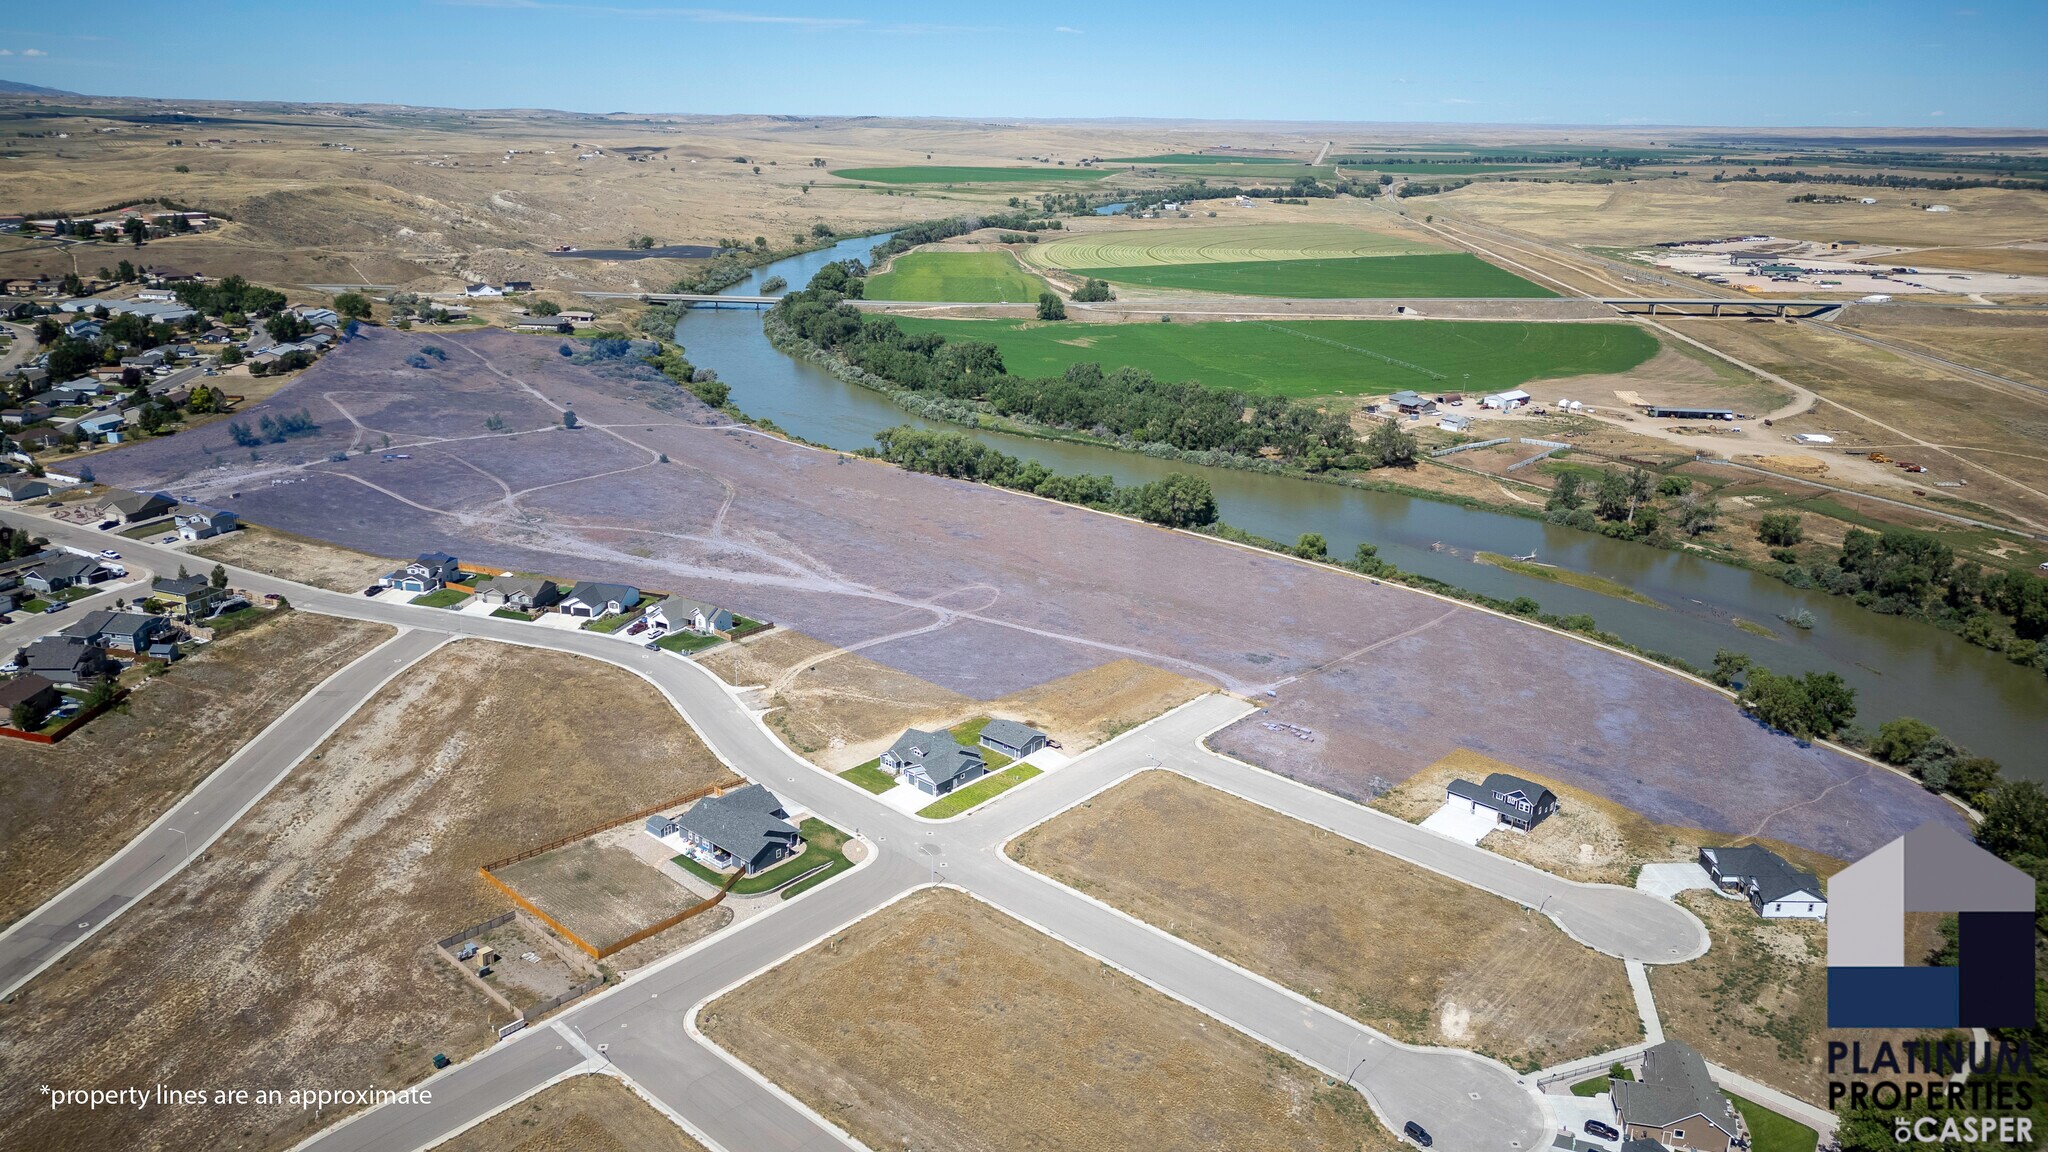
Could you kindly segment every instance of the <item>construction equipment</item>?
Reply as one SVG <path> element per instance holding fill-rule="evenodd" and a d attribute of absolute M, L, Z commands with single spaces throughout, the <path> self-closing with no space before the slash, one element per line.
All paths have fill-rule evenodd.
<path fill-rule="evenodd" d="M 1892 462 L 1890 458 L 1881 452 L 1872 452 L 1867 456 L 1868 460 L 1874 463 L 1884 464 Z"/>

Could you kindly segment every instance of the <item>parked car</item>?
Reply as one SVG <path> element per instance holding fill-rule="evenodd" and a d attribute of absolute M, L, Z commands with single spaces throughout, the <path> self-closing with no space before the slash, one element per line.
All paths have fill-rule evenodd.
<path fill-rule="evenodd" d="M 1404 1124 L 1403 1132 L 1405 1136 L 1412 1140 L 1419 1146 L 1427 1148 L 1433 1146 L 1433 1137 L 1418 1123 L 1411 1120 Z"/>
<path fill-rule="evenodd" d="M 374 597 L 382 590 L 381 586 L 373 585 L 364 589 L 362 594 L 367 597 Z"/>
<path fill-rule="evenodd" d="M 100 554 L 103 558 L 116 560 L 121 559 L 121 555 L 118 551 L 111 549 L 102 549 Z"/>
<path fill-rule="evenodd" d="M 65 601 L 59 600 L 48 603 L 43 611 L 47 614 L 56 613 L 67 609 L 69 604 Z"/>
<path fill-rule="evenodd" d="M 660 650 L 660 644 L 656 641 L 648 641 L 642 646 L 646 649 L 652 651 Z"/>
<path fill-rule="evenodd" d="M 16 661 L 10 659 L 3 664 L 0 664 L 0 673 L 12 674 L 20 670 L 19 666 Z"/>
<path fill-rule="evenodd" d="M 99 531 L 105 531 L 117 526 L 118 521 L 109 519 L 101 522 L 96 526 Z"/>
<path fill-rule="evenodd" d="M 277 593 L 266 593 L 263 598 L 267 601 L 277 601 L 282 597 Z"/>
<path fill-rule="evenodd" d="M 1621 1137 L 1619 1130 L 1613 1126 L 1596 1119 L 1589 1119 L 1584 1122 L 1583 1131 L 1587 1134 L 1604 1140 L 1617 1140 Z"/>
<path fill-rule="evenodd" d="M 174 535 L 160 538 L 159 543 L 164 544 L 168 544 L 177 543 L 178 537 Z"/>

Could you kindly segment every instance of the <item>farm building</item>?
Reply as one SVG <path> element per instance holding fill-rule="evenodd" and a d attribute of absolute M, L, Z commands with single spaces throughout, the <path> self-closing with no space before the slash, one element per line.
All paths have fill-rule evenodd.
<path fill-rule="evenodd" d="M 1654 418 L 1732 420 L 1739 418 L 1734 410 L 1646 405 L 1645 414 Z"/>
<path fill-rule="evenodd" d="M 1436 412 L 1435 401 L 1423 397 L 1411 390 L 1403 390 L 1394 393 L 1388 397 L 1386 404 L 1403 414 L 1427 414 Z"/>
<path fill-rule="evenodd" d="M 1799 433 L 1794 436 L 1795 441 L 1802 444 L 1819 445 L 1831 444 L 1835 442 L 1835 437 L 1829 435 L 1817 433 Z"/>
<path fill-rule="evenodd" d="M 1528 404 L 1531 400 L 1531 395 L 1522 389 L 1512 389 L 1485 397 L 1481 402 L 1483 407 L 1503 411 L 1509 411 Z"/>
<path fill-rule="evenodd" d="M 1014 721 L 999 718 L 990 720 L 984 727 L 978 741 L 979 745 L 1015 759 L 1020 759 L 1046 747 L 1048 740 L 1043 732 Z"/>
<path fill-rule="evenodd" d="M 1464 433 L 1471 427 L 1472 417 L 1461 415 L 1446 415 L 1438 423 L 1438 428 L 1455 433 Z"/>
<path fill-rule="evenodd" d="M 1702 847 L 1697 860 L 1715 884 L 1724 890 L 1746 896 L 1759 915 L 1769 918 L 1827 918 L 1827 903 L 1816 875 L 1796 868 L 1770 849 L 1753 846 L 1733 847 Z"/>
<path fill-rule="evenodd" d="M 1490 810 L 1496 814 L 1498 823 L 1526 832 L 1559 809 L 1559 800 L 1550 790 L 1532 782 L 1506 773 L 1491 773 L 1479 784 L 1456 778 L 1446 787 L 1446 801 L 1467 801 L 1471 811 Z"/>

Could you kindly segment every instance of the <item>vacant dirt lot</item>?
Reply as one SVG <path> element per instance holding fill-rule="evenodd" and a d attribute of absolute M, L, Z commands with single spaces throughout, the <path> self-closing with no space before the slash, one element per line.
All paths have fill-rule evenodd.
<path fill-rule="evenodd" d="M 1126 658 L 1087 669 L 993 701 L 990 713 L 1029 722 L 1062 742 L 1069 754 L 1094 746 L 1214 689 L 1211 685 Z"/>
<path fill-rule="evenodd" d="M 109 856 L 324 678 L 394 634 L 387 626 L 288 612 L 219 641 L 135 689 L 125 707 L 104 714 L 56 746 L 39 746 L 16 740 L 0 741 L 0 874 L 9 878 L 0 897 L 0 924 L 11 924 Z"/>
<path fill-rule="evenodd" d="M 168 883 L 0 1012 L 0 1082 L 104 1086 L 163 1083 L 190 1088 L 228 1081 L 251 1089 L 311 1084 L 402 1084 L 427 1076 L 435 1051 L 459 1058 L 494 1043 L 492 1027 L 507 1016 L 432 952 L 434 939 L 507 909 L 507 901 L 475 874 L 481 863 L 719 778 L 725 773 L 663 699 L 637 677 L 556 653 L 467 641 L 450 646 L 384 690 L 195 865 Z M 0 1146 L 56 1150 L 200 1145 L 231 1131 L 242 1149 L 275 1149 L 305 1136 L 314 1119 L 296 1110 L 250 1107 L 230 1114 L 157 1111 L 50 1112 L 25 1091 L 0 1097 Z"/>
<path fill-rule="evenodd" d="M 1529 1069 L 1612 1048 L 1640 1037 L 1640 1027 L 1622 963 L 1574 943 L 1550 922 L 1493 896 L 1172 773 L 1152 770 L 1022 836 L 1009 848 L 1014 859 L 1402 1040 L 1472 1049 Z"/>
<path fill-rule="evenodd" d="M 583 1075 L 559 1083 L 435 1147 L 435 1152 L 704 1152 L 703 1147 L 619 1080 L 604 1075 Z"/>
<path fill-rule="evenodd" d="M 493 875 L 587 942 L 601 948 L 700 902 L 699 896 L 666 877 L 629 850 L 593 837 L 497 870 Z"/>
<path fill-rule="evenodd" d="M 1695 859 L 1700 846 L 1760 843 L 1825 878 L 1845 865 L 1841 860 L 1774 840 L 1727 837 L 1698 829 L 1659 824 L 1613 801 L 1466 749 L 1459 749 L 1371 802 L 1371 806 L 1417 824 L 1444 804 L 1446 784 L 1456 778 L 1480 782 L 1490 772 L 1508 772 L 1547 786 L 1560 798 L 1560 810 L 1526 834 L 1501 829 L 1481 842 L 1489 850 L 1575 880 L 1633 886 L 1637 867 L 1644 863 Z"/>
<path fill-rule="evenodd" d="M 1701 916 L 1714 942 L 1706 955 L 1684 964 L 1653 966 L 1650 971 L 1651 988 L 1667 1033 L 1693 1045 L 1709 1060 L 1819 1104 L 1826 1103 L 1826 925 L 1805 920 L 1764 920 L 1746 903 L 1699 890 L 1680 894 L 1679 902 Z"/>
<path fill-rule="evenodd" d="M 713 1003 L 699 1017 L 705 1033 L 872 1148 L 942 1148 L 964 1152 L 1023 1148 L 1268 1149 L 1391 1149 L 1395 1144 L 1360 1096 L 1308 1068 L 956 891 L 925 891 L 896 903 Z"/>
<path fill-rule="evenodd" d="M 283 532 L 250 525 L 241 530 L 196 546 L 190 550 L 206 558 L 336 591 L 358 592 L 398 566 L 401 561 L 381 558 Z"/>

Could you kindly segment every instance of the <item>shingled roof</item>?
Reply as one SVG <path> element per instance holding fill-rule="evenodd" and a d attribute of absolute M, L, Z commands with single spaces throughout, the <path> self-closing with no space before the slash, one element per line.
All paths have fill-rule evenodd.
<path fill-rule="evenodd" d="M 1616 1108 L 1625 1123 L 1663 1129 L 1698 1115 L 1724 1131 L 1731 1131 L 1728 1102 L 1713 1082 L 1705 1062 L 1699 1053 L 1681 1041 L 1670 1040 L 1646 1050 L 1642 1078 L 1639 1082 L 1615 1081 L 1611 1087 Z"/>

